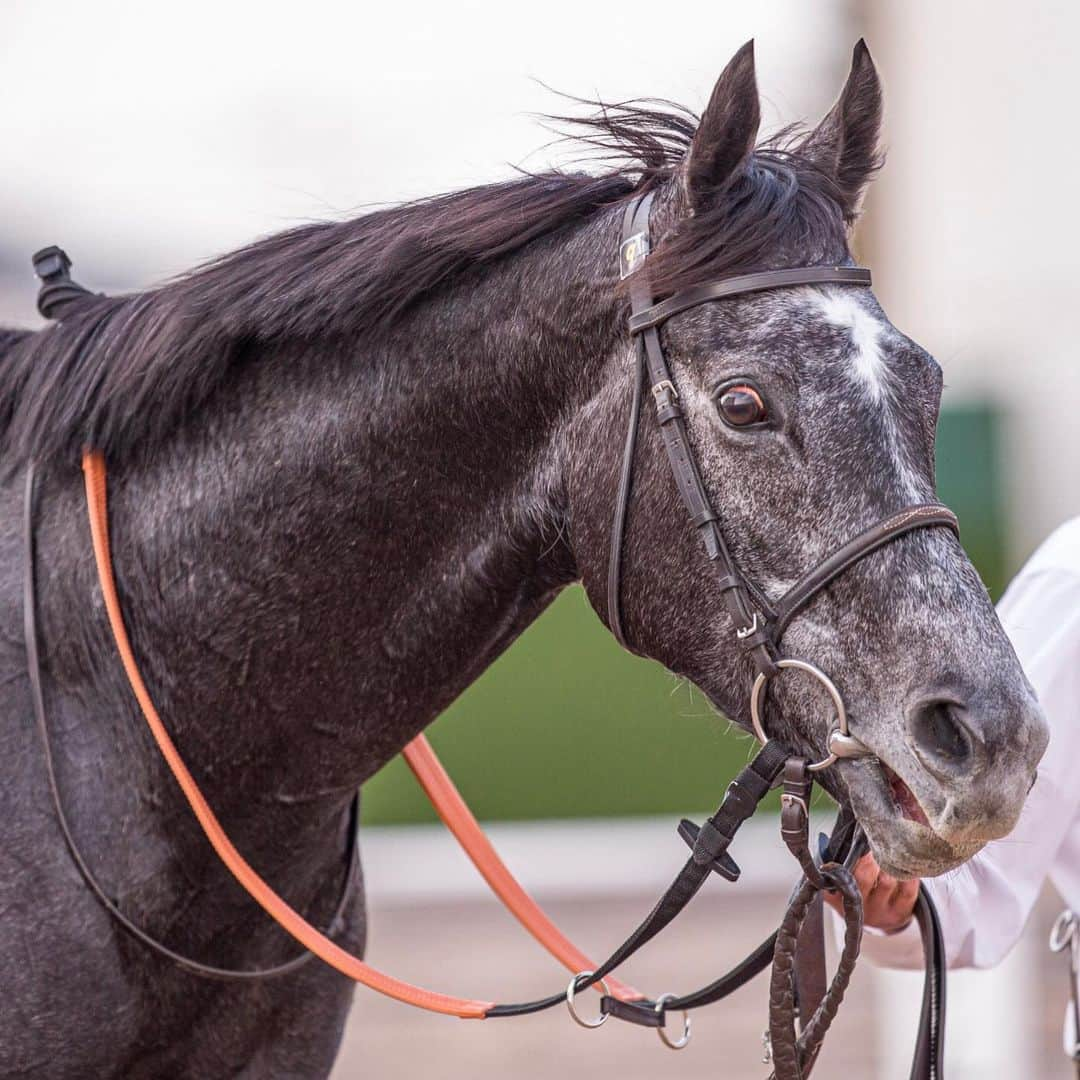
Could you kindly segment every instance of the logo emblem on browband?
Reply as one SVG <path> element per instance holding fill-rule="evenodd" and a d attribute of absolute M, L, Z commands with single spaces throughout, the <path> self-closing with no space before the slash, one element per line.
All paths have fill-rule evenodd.
<path fill-rule="evenodd" d="M 622 242 L 619 251 L 620 279 L 624 280 L 639 268 L 649 252 L 649 240 L 647 234 L 640 232 L 629 237 Z"/>

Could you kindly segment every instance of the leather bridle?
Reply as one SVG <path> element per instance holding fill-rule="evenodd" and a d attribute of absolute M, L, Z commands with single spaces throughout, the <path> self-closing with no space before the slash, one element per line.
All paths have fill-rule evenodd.
<path fill-rule="evenodd" d="M 831 696 L 837 711 L 837 725 L 828 735 L 826 756 L 808 767 L 812 772 L 824 769 L 841 757 L 870 756 L 871 752 L 849 732 L 842 698 L 832 681 L 809 661 L 780 658 L 780 639 L 794 616 L 842 573 L 876 550 L 915 529 L 944 525 L 959 535 L 958 521 L 950 509 L 938 503 L 911 505 L 868 527 L 811 568 L 775 604 L 739 569 L 730 552 L 717 513 L 706 489 L 689 436 L 677 386 L 665 357 L 659 329 L 672 317 L 707 303 L 763 291 L 807 285 L 836 284 L 870 287 L 871 272 L 863 267 L 815 266 L 762 271 L 694 287 L 655 303 L 646 271 L 650 244 L 649 220 L 654 194 L 650 192 L 629 203 L 624 212 L 619 261 L 621 279 L 628 282 L 631 311 L 629 326 L 635 347 L 636 362 L 631 407 L 612 528 L 607 591 L 608 623 L 621 645 L 629 647 L 623 624 L 621 596 L 621 565 L 643 389 L 648 384 L 674 481 L 692 525 L 698 530 L 707 558 L 716 570 L 715 581 L 732 624 L 738 647 L 751 658 L 757 673 L 751 694 L 752 726 L 761 743 L 768 741 L 762 717 L 766 684 L 784 669 L 799 670 L 817 679 Z"/>
<path fill-rule="evenodd" d="M 813 774 L 841 758 L 871 754 L 848 729 L 842 697 L 826 675 L 807 661 L 782 656 L 778 648 L 789 621 L 837 577 L 860 559 L 913 529 L 938 525 L 957 530 L 955 515 L 937 503 L 905 508 L 857 535 L 808 572 L 774 603 L 734 563 L 698 467 L 675 385 L 658 332 L 667 319 L 701 304 L 768 289 L 813 284 L 870 285 L 869 271 L 856 267 L 804 267 L 760 272 L 703 285 L 654 303 L 646 274 L 651 193 L 627 205 L 619 256 L 621 277 L 628 279 L 636 363 L 630 418 L 615 507 L 608 580 L 608 617 L 613 634 L 626 646 L 621 600 L 621 561 L 644 382 L 647 378 L 676 486 L 703 543 L 739 645 L 755 665 L 750 717 L 762 747 L 730 784 L 716 812 L 700 826 L 684 819 L 677 830 L 691 850 L 686 864 L 640 925 L 601 965 L 594 964 L 557 929 L 505 868 L 422 734 L 405 748 L 404 755 L 438 812 L 494 891 L 531 934 L 574 974 L 567 988 L 540 1000 L 510 1005 L 454 997 L 407 984 L 372 967 L 331 941 L 354 873 L 355 846 L 350 842 L 344 897 L 326 935 L 283 901 L 235 848 L 186 766 L 153 703 L 130 644 L 114 574 L 109 535 L 106 462 L 102 453 L 88 450 L 83 459 L 86 499 L 99 581 L 112 634 L 134 696 L 153 737 L 214 850 L 251 897 L 308 951 L 291 961 L 263 971 L 229 971 L 178 954 L 132 923 L 109 898 L 76 846 L 52 766 L 37 639 L 33 525 L 35 492 L 33 465 L 27 471 L 25 509 L 25 627 L 32 702 L 45 753 L 50 791 L 63 836 L 92 893 L 124 930 L 186 971 L 209 977 L 249 979 L 286 974 L 313 954 L 361 984 L 414 1006 L 470 1019 L 525 1015 L 565 1003 L 578 1024 L 595 1028 L 611 1016 L 656 1030 L 665 1044 L 678 1050 L 689 1042 L 690 1024 L 686 1011 L 721 1000 L 772 964 L 768 1034 L 776 1079 L 798 1080 L 809 1073 L 853 970 L 862 931 L 861 898 L 851 870 L 867 843 L 849 810 L 842 808 L 831 836 L 814 856 L 809 841 L 809 806 Z M 803 872 L 779 929 L 729 972 L 691 994 L 649 997 L 611 977 L 611 973 L 662 930 L 683 910 L 713 872 L 732 882 L 741 873 L 728 850 L 738 830 L 772 788 L 782 784 L 781 835 Z M 823 760 L 810 764 L 767 737 L 761 716 L 768 682 L 787 668 L 814 676 L 832 696 L 837 715 Z M 916 910 L 928 961 L 913 1080 L 937 1080 L 941 1075 L 944 975 L 940 930 L 930 897 L 922 890 Z M 43 285 L 38 308 L 50 319 L 71 312 L 91 315 L 91 338 L 96 297 L 70 280 L 67 255 L 52 247 L 34 257 Z M 826 986 L 820 919 L 820 894 L 829 888 L 841 895 L 845 920 L 844 945 L 833 981 Z M 590 985 L 602 990 L 600 1016 L 582 1018 L 575 997 Z M 683 1012 L 683 1034 L 673 1038 L 665 1028 L 671 1012 Z M 815 941 L 805 932 L 816 922 Z"/>

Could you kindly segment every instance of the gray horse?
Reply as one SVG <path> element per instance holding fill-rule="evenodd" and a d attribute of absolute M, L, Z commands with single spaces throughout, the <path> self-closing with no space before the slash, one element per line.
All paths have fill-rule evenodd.
<path fill-rule="evenodd" d="M 297 949 L 234 884 L 213 855 L 150 740 L 115 656 L 95 576 L 77 461 L 84 445 L 102 448 L 110 464 L 115 564 L 136 653 L 159 709 L 215 809 L 251 863 L 317 926 L 330 922 L 346 874 L 352 793 L 481 673 L 567 584 L 580 580 L 602 613 L 610 524 L 633 362 L 615 256 L 626 199 L 655 190 L 650 272 L 657 295 L 746 270 L 847 261 L 847 233 L 875 168 L 882 95 L 868 51 L 860 44 L 839 102 L 814 131 L 758 146 L 759 106 L 750 46 L 724 70 L 701 120 L 672 107 L 617 105 L 586 124 L 585 138 L 612 155 L 603 174 L 541 174 L 273 236 L 151 292 L 103 300 L 41 332 L 0 334 L 0 761 L 0 896 L 4 1005 L 0 1021 L 0 1073 L 34 1077 L 320 1077 L 330 1070 L 354 988 L 321 963 L 252 987 L 200 979 L 155 955 L 117 927 L 78 875 L 58 829 L 32 715 L 22 623 L 22 485 L 27 462 L 38 465 L 37 576 L 45 696 L 60 788 L 86 859 L 127 917 L 180 952 L 223 967 L 254 968 L 287 960 Z M 703 471 L 736 561 L 773 596 L 837 544 L 894 509 L 933 498 L 935 426 L 942 381 L 937 363 L 891 325 L 868 290 L 837 285 L 780 290 L 704 306 L 672 320 L 662 331 Z M 827 589 L 787 631 L 787 649 L 831 672 L 849 704 L 852 729 L 877 758 L 838 762 L 823 783 L 859 815 L 881 865 L 900 875 L 936 875 L 1014 826 L 1048 738 L 1043 720 L 980 580 L 953 535 L 937 528 L 910 534 L 869 557 Z M 643 420 L 624 557 L 623 622 L 634 649 L 695 682 L 725 714 L 747 727 L 750 673 L 672 483 L 656 430 Z M 819 758 L 831 714 L 806 680 L 783 678 L 774 687 L 785 721 L 774 737 Z M 358 883 L 336 938 L 362 951 L 366 921 Z"/>

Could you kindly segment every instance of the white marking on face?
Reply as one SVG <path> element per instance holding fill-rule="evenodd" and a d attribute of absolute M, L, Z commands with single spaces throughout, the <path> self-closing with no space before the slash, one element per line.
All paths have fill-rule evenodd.
<path fill-rule="evenodd" d="M 894 394 L 899 389 L 896 378 L 887 361 L 885 342 L 891 326 L 867 309 L 854 294 L 833 290 L 813 290 L 814 302 L 830 324 L 849 333 L 853 349 L 850 372 L 852 380 L 862 389 L 870 403 L 880 409 L 882 434 L 887 450 L 895 465 L 897 478 L 905 497 L 914 500 L 924 496 L 926 481 L 909 461 L 891 406 Z"/>
<path fill-rule="evenodd" d="M 885 325 L 859 304 L 853 296 L 832 291 L 816 294 L 817 302 L 827 321 L 833 326 L 847 330 L 850 334 L 854 350 L 852 361 L 852 376 L 876 405 L 886 404 L 894 387 L 894 379 L 883 354 L 882 341 Z"/>

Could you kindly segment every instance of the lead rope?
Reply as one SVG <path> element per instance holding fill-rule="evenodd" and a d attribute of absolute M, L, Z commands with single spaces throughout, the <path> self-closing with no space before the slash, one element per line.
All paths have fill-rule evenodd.
<path fill-rule="evenodd" d="M 805 759 L 792 757 L 785 765 L 781 812 L 781 835 L 804 873 L 778 930 L 770 985 L 769 1038 L 775 1080 L 804 1080 L 811 1070 L 844 995 L 859 954 L 863 924 L 861 893 L 849 868 L 833 860 L 818 867 L 809 849 L 809 804 L 813 781 Z M 836 890 L 842 896 L 845 931 L 843 948 L 835 974 L 825 994 L 810 1016 L 802 1016 L 802 1032 L 796 1032 L 797 1005 L 796 956 L 800 931 L 815 898 L 824 889 Z"/>

